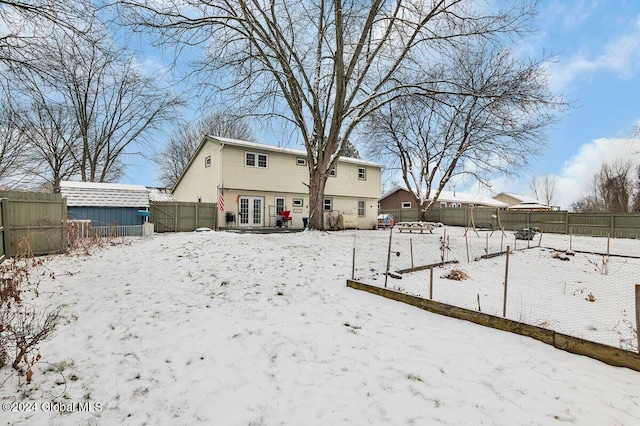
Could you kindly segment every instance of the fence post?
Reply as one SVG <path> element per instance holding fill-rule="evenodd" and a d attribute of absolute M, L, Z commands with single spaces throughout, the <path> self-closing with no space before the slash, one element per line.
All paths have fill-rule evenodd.
<path fill-rule="evenodd" d="M 174 220 L 174 232 L 177 232 L 178 230 L 178 204 L 176 201 L 175 205 Z"/>
<path fill-rule="evenodd" d="M 636 317 L 636 338 L 638 349 L 639 354 L 640 352 L 640 284 L 636 284 L 635 287 L 635 295 Z"/>
<path fill-rule="evenodd" d="M 389 244 L 388 248 L 388 252 L 386 268 L 385 277 L 384 287 L 387 288 L 387 283 L 390 265 L 391 252 L 392 242 L 392 234 L 393 228 L 390 228 Z"/>
<path fill-rule="evenodd" d="M 507 318 L 506 317 L 507 299 L 508 278 L 509 262 L 509 256 L 510 248 L 511 247 L 507 246 L 506 253 L 505 273 L 504 286 L 503 310 L 503 317 Z"/>
<path fill-rule="evenodd" d="M 353 248 L 352 261 L 352 280 L 355 280 L 355 263 L 356 251 L 355 244 Z"/>
<path fill-rule="evenodd" d="M 4 249 L 4 254 L 5 258 L 11 257 L 12 253 L 11 241 L 10 234 L 10 227 L 8 209 L 9 211 L 9 198 L 2 198 L 2 218 L 3 236 L 2 234 Z"/>
<path fill-rule="evenodd" d="M 430 278 L 429 297 L 431 301 L 433 298 L 433 271 L 434 267 L 432 266 L 430 266 Z"/>
<path fill-rule="evenodd" d="M 410 238 L 410 248 L 411 264 L 411 268 L 414 268 L 414 260 L 413 251 L 412 238 Z"/>

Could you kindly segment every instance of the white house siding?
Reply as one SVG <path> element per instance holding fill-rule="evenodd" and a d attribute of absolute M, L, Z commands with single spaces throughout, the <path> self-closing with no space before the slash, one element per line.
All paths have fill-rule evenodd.
<path fill-rule="evenodd" d="M 275 214 L 275 197 L 284 197 L 286 209 L 291 211 L 292 227 L 299 228 L 303 226 L 303 218 L 309 217 L 308 174 L 308 166 L 296 164 L 296 158 L 306 158 L 305 152 L 293 150 L 282 150 L 276 147 L 238 141 L 232 141 L 221 138 L 207 138 L 172 193 L 178 201 L 197 201 L 199 196 L 203 202 L 217 202 L 220 188 L 224 184 L 225 202 L 225 212 L 233 213 L 236 220 L 231 226 L 239 226 L 239 201 L 241 197 L 262 197 L 263 227 L 275 226 L 277 218 Z M 329 177 L 326 185 L 325 197 L 332 198 L 333 204 L 332 209 L 340 211 L 360 228 L 373 228 L 377 222 L 377 201 L 380 194 L 381 168 L 373 163 L 356 160 L 339 160 L 336 177 Z M 245 166 L 245 152 L 268 155 L 268 164 L 267 168 Z M 366 204 L 366 216 L 358 217 L 358 200 L 364 200 Z M 225 215 L 221 213 L 218 217 L 218 226 L 222 228 L 227 225 Z M 366 179 L 362 180 L 358 178 L 358 167 L 366 167 Z M 205 159 L 210 154 L 212 158 L 212 167 L 204 168 Z M 302 199 L 302 207 L 293 207 L 293 199 Z"/>
<path fill-rule="evenodd" d="M 220 160 L 220 146 L 209 142 L 202 145 L 201 149 L 198 151 L 185 172 L 172 192 L 174 198 L 179 201 L 195 202 L 199 200 L 203 202 L 213 203 L 217 202 L 217 190 L 219 174 Z M 211 166 L 205 167 L 205 158 L 211 155 Z"/>

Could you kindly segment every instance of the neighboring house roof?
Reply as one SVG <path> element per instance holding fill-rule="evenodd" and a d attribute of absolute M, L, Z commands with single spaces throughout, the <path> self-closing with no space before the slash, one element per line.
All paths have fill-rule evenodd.
<path fill-rule="evenodd" d="M 82 182 L 62 181 L 60 185 L 62 195 L 67 199 L 67 206 L 72 207 L 126 207 L 145 208 L 149 207 L 149 191 L 145 186 L 139 185 L 118 184 L 108 183 Z"/>
<path fill-rule="evenodd" d="M 438 199 L 439 202 L 474 204 L 500 208 L 507 208 L 507 204 L 489 197 L 478 194 L 473 194 L 455 191 L 442 191 Z M 407 189 L 399 186 L 396 187 L 382 195 L 381 198 L 383 199 L 391 195 L 399 190 L 407 191 Z M 431 191 L 432 194 L 435 194 L 435 191 Z"/>
<path fill-rule="evenodd" d="M 508 204 L 483 195 L 466 193 L 455 191 L 442 191 L 438 197 L 438 201 L 447 202 L 468 203 L 500 208 L 506 208 Z M 435 191 L 431 191 L 432 192 L 435 196 Z"/>
<path fill-rule="evenodd" d="M 149 192 L 149 197 L 150 201 L 161 202 L 174 202 L 176 201 L 168 188 L 146 187 Z"/>
<path fill-rule="evenodd" d="M 512 205 L 508 207 L 508 210 L 549 210 L 550 206 L 544 204 L 538 203 L 519 203 L 521 204 Z"/>
<path fill-rule="evenodd" d="M 499 197 L 501 195 L 505 195 L 514 199 L 518 201 L 519 204 L 539 204 L 545 206 L 543 205 L 545 204 L 533 197 L 521 194 L 502 192 L 495 197 Z"/>

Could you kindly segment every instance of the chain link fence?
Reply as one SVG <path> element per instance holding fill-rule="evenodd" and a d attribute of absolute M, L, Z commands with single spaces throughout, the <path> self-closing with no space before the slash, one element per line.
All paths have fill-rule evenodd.
<path fill-rule="evenodd" d="M 422 234 L 384 230 L 355 237 L 353 279 L 436 301 L 549 329 L 565 334 L 631 351 L 638 352 L 638 339 L 636 313 L 636 284 L 640 284 L 640 242 L 635 240 L 548 234 L 533 230 L 525 231 L 474 230 L 470 228 L 441 227 Z"/>

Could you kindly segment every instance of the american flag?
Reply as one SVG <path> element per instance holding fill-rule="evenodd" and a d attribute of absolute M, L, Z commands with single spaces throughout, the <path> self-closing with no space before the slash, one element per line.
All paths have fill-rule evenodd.
<path fill-rule="evenodd" d="M 224 186 L 222 185 L 219 196 L 218 201 L 219 212 L 224 212 L 225 208 L 224 203 Z"/>

